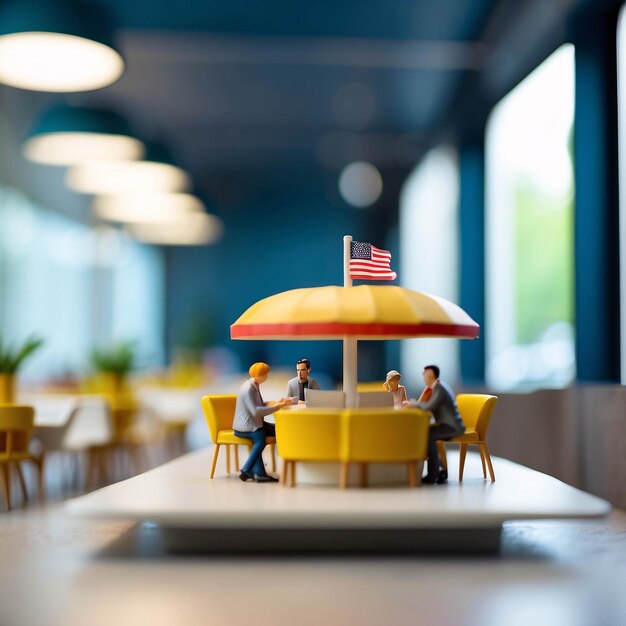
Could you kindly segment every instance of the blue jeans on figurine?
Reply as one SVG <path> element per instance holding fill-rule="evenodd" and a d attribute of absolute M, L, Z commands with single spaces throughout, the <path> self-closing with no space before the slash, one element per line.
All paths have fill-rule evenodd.
<path fill-rule="evenodd" d="M 274 482 L 276 479 L 266 474 L 264 463 L 262 457 L 262 453 L 266 445 L 266 437 L 275 437 L 275 425 L 264 421 L 264 426 L 252 432 L 233 431 L 236 436 L 252 440 L 253 444 L 247 459 L 241 470 L 240 479 L 245 480 L 252 477 L 257 482 Z"/>

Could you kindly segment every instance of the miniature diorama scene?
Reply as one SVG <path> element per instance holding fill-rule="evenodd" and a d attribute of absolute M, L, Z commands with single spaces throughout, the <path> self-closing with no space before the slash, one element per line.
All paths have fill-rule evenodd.
<path fill-rule="evenodd" d="M 0 626 L 272 624 L 414 624 L 426 619 L 443 626 L 522 624 L 621 626 L 626 623 L 626 391 L 626 195 L 626 0 L 529 1 L 429 0 L 262 3 L 251 1 L 169 3 L 111 0 L 5 0 L 0 9 Z"/>

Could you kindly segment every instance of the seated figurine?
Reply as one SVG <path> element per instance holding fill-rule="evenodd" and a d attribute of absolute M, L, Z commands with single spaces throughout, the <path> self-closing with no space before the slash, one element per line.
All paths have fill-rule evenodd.
<path fill-rule="evenodd" d="M 253 444 L 246 462 L 242 468 L 239 478 L 244 481 L 252 478 L 257 482 L 277 482 L 277 478 L 267 475 L 262 458 L 262 453 L 266 444 L 266 437 L 275 437 L 275 425 L 264 421 L 264 417 L 273 413 L 286 406 L 291 404 L 291 398 L 282 398 L 276 403 L 269 403 L 264 401 L 260 392 L 260 385 L 269 378 L 270 367 L 266 363 L 256 362 L 249 369 L 250 379 L 244 382 L 237 397 L 233 425 L 235 435 L 252 440 Z"/>
<path fill-rule="evenodd" d="M 305 389 L 310 389 L 319 390 L 320 388 L 317 382 L 309 376 L 311 369 L 310 360 L 302 358 L 296 364 L 297 376 L 288 381 L 286 395 L 288 397 L 297 398 L 301 402 L 305 402 Z"/>
<path fill-rule="evenodd" d="M 426 477 L 421 480 L 423 484 L 443 483 L 447 482 L 447 471 L 441 466 L 437 446 L 437 440 L 447 440 L 462 435 L 465 431 L 465 427 L 459 412 L 455 397 L 449 387 L 439 379 L 440 371 L 437 365 L 428 365 L 424 368 L 423 377 L 427 388 L 431 390 L 430 394 L 421 393 L 420 401 L 412 400 L 405 402 L 405 406 L 417 408 L 431 412 L 436 422 L 430 426 L 428 446 L 428 472 Z M 426 401 L 422 400 L 426 395 L 430 395 Z"/>
<path fill-rule="evenodd" d="M 386 376 L 386 382 L 384 383 L 384 387 L 388 392 L 393 393 L 394 401 L 394 407 L 398 408 L 402 407 L 403 402 L 408 400 L 405 387 L 399 384 L 402 375 L 396 370 L 390 370 Z"/>

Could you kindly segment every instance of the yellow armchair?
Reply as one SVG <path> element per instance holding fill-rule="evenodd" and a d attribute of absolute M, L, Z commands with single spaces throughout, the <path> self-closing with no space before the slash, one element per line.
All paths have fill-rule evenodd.
<path fill-rule="evenodd" d="M 459 481 L 462 481 L 467 450 L 468 445 L 478 445 L 484 478 L 487 478 L 486 466 L 488 467 L 491 480 L 495 483 L 495 476 L 486 440 L 487 434 L 493 411 L 499 398 L 495 396 L 484 394 L 459 394 L 456 399 L 460 414 L 466 427 L 464 434 L 444 442 L 438 441 L 438 448 L 443 466 L 447 469 L 447 461 L 445 451 L 445 443 L 460 444 Z"/>
<path fill-rule="evenodd" d="M 14 466 L 17 472 L 24 500 L 27 501 L 27 493 L 25 481 L 21 466 L 22 461 L 31 461 L 36 464 L 38 472 L 40 496 L 43 495 L 43 457 L 34 455 L 29 452 L 29 445 L 34 426 L 34 409 L 30 406 L 11 404 L 0 404 L 0 468 L 3 478 L 3 485 L 7 509 L 11 510 L 11 467 Z"/>
<path fill-rule="evenodd" d="M 201 402 L 208 428 L 215 447 L 210 474 L 210 479 L 214 477 L 220 446 L 226 445 L 226 457 L 227 473 L 231 472 L 230 453 L 230 446 L 234 446 L 236 468 L 239 469 L 238 446 L 243 444 L 250 449 L 253 442 L 249 439 L 236 436 L 232 427 L 234 417 L 237 395 L 208 395 L 201 398 Z M 266 442 L 270 447 L 272 471 L 275 471 L 275 437 L 266 437 Z"/>
<path fill-rule="evenodd" d="M 283 468 L 280 478 L 283 485 L 296 486 L 296 462 L 301 461 L 324 462 L 339 462 L 340 455 L 341 411 L 330 409 L 306 410 L 286 410 L 278 411 L 275 416 L 277 441 L 280 442 L 279 452 L 284 461 Z"/>
<path fill-rule="evenodd" d="M 341 427 L 341 465 L 340 486 L 346 488 L 348 481 L 348 471 L 351 463 L 358 463 L 360 467 L 360 483 L 362 487 L 367 486 L 367 468 L 369 463 L 406 463 L 409 486 L 417 486 L 423 462 L 427 457 L 429 414 L 418 409 L 397 410 L 391 409 L 361 409 L 357 410 L 345 409 L 342 414 Z"/>

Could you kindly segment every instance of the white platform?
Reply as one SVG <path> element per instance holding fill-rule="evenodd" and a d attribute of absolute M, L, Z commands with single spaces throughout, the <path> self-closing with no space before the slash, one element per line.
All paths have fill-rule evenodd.
<path fill-rule="evenodd" d="M 146 473 L 68 502 L 68 511 L 77 516 L 143 521 L 152 520 L 173 531 L 169 535 L 175 548 L 229 549 L 238 546 L 251 549 L 260 541 L 269 549 L 311 548 L 346 549 L 372 548 L 372 541 L 384 549 L 419 548 L 442 543 L 444 547 L 468 547 L 473 541 L 475 549 L 495 549 L 503 522 L 510 520 L 535 519 L 592 518 L 606 516 L 612 509 L 607 502 L 569 486 L 554 478 L 497 457 L 492 458 L 498 482 L 494 483 L 483 479 L 478 457 L 469 453 L 463 483 L 457 482 L 458 455 L 449 453 L 449 465 L 452 478 L 448 484 L 410 488 L 406 486 L 340 489 L 336 487 L 305 485 L 289 488 L 276 484 L 243 483 L 234 473 L 227 477 L 219 467 L 215 480 L 208 479 L 212 449 L 205 449 L 185 456 Z"/>

